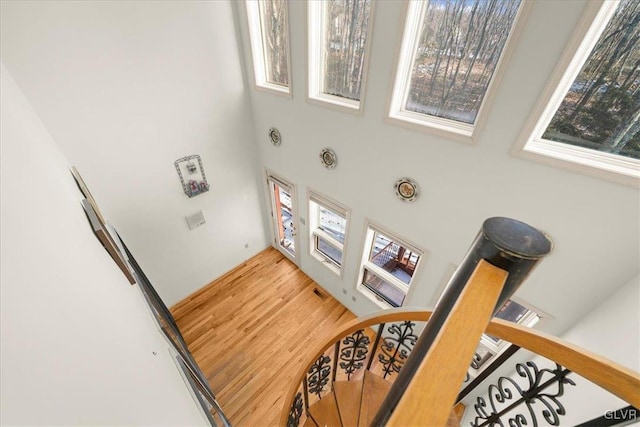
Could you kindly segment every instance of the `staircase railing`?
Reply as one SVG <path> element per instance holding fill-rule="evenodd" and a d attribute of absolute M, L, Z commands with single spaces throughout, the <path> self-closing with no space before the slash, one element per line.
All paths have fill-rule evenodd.
<path fill-rule="evenodd" d="M 420 323 L 427 322 L 432 315 L 432 311 L 412 311 L 404 309 L 394 309 L 366 317 L 355 319 L 341 327 L 325 341 L 317 346 L 312 363 L 305 366 L 297 372 L 294 383 L 289 390 L 280 421 L 281 426 L 301 426 L 309 415 L 308 378 L 312 367 L 322 356 L 329 355 L 330 360 L 324 362 L 323 366 L 330 367 L 330 371 L 325 371 L 326 383 L 322 386 L 321 397 L 331 393 L 335 377 L 346 379 L 347 374 L 346 367 L 352 366 L 356 368 L 351 374 L 349 381 L 362 378 L 362 369 L 380 376 L 385 372 L 385 367 L 380 360 L 381 356 L 387 358 L 391 352 L 382 350 L 384 338 L 380 331 L 398 327 L 408 321 L 413 332 L 420 327 Z M 492 319 L 485 332 L 546 358 L 558 364 L 564 376 L 559 375 L 556 383 L 566 378 L 568 373 L 581 376 L 608 391 L 636 408 L 640 408 L 640 373 L 548 334 L 499 319 Z M 363 357 L 361 367 L 350 363 L 351 358 L 347 357 L 346 365 L 341 366 L 340 351 L 336 359 L 335 346 L 339 343 L 341 351 L 345 348 L 345 342 L 353 343 L 352 339 L 362 335 L 358 333 L 376 326 L 378 330 L 369 341 L 368 346 L 356 345 L 351 348 L 361 348 Z M 397 349 L 403 335 L 407 340 L 410 334 L 402 334 L 401 328 L 399 335 L 388 334 L 390 347 Z M 497 425 L 495 414 L 489 411 L 485 418 L 478 414 L 477 426 L 481 425 L 489 419 L 493 420 L 489 425 Z M 402 363 L 414 348 L 409 344 L 403 360 L 398 354 L 394 363 L 400 371 L 404 367 Z M 418 385 L 407 388 L 406 395 L 423 395 L 423 388 Z M 416 415 L 408 425 L 426 425 L 421 417 Z M 397 371 L 390 369 L 387 381 L 393 381 L 397 376 Z M 535 397 L 535 389 L 523 390 L 531 400 Z M 521 397 L 514 389 L 513 397 Z M 530 364 L 521 364 L 533 371 Z M 448 415 L 451 411 L 450 407 L 446 409 Z M 311 405 L 318 400 L 313 398 Z M 323 425 L 319 419 L 316 424 Z M 398 339 L 397 344 L 392 339 Z M 475 403 L 481 408 L 481 404 Z"/>
<path fill-rule="evenodd" d="M 371 258 L 371 262 L 384 269 L 390 261 L 394 261 L 398 255 L 399 245 L 392 241 L 391 241 L 374 256 Z"/>
<path fill-rule="evenodd" d="M 458 398 L 464 378 L 481 336 L 485 332 L 557 362 L 557 369 L 539 369 L 533 364 L 520 365 L 516 371 L 528 377 L 540 376 L 535 382 L 536 388 L 529 390 L 523 401 L 529 406 L 530 398 L 556 382 L 559 387 L 573 383 L 565 377 L 572 371 L 595 383 L 634 406 L 640 409 L 640 374 L 551 336 L 496 319 L 490 319 L 528 275 L 542 257 L 551 251 L 551 243 L 546 236 L 528 225 L 506 218 L 488 219 L 433 312 L 421 312 L 396 310 L 354 321 L 342 328 L 320 347 L 311 364 L 299 373 L 289 395 L 281 420 L 281 425 L 296 426 L 307 416 L 317 426 L 325 425 L 323 421 L 314 419 L 314 404 L 332 392 L 341 368 L 347 372 L 346 380 L 377 370 L 385 380 L 393 379 L 386 397 L 375 405 L 380 408 L 372 419 L 358 420 L 359 425 L 452 425 L 451 411 Z M 478 425 L 504 425 L 497 418 L 506 412 L 488 414 L 479 400 L 476 409 L 480 408 Z M 543 417 L 549 422 L 563 414 L 564 410 L 558 402 L 559 407 L 548 407 Z M 415 321 L 419 319 L 428 320 L 418 340 Z M 553 377 L 538 388 L 541 374 L 553 373 Z M 523 417 L 520 413 L 509 425 L 521 425 Z M 505 399 L 514 393 L 508 390 L 501 398 Z M 371 330 L 372 325 L 378 328 L 375 334 Z"/>
<path fill-rule="evenodd" d="M 423 327 L 431 315 L 431 311 L 413 311 L 405 309 L 392 309 L 381 314 L 355 319 L 339 329 L 325 341 L 319 345 L 311 358 L 312 362 L 305 366 L 296 374 L 294 383 L 290 388 L 280 424 L 294 427 L 302 424 L 306 418 L 310 416 L 309 407 L 334 390 L 334 382 L 342 380 L 350 381 L 363 378 L 364 371 L 372 372 L 388 381 L 392 381 L 400 370 L 414 346 L 419 328 Z"/>

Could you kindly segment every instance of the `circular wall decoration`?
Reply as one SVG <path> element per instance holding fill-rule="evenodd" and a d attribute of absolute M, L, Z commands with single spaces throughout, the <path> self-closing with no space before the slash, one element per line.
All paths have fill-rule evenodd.
<path fill-rule="evenodd" d="M 415 181 L 410 178 L 403 177 L 397 180 L 394 185 L 395 193 L 397 197 L 401 200 L 405 202 L 414 202 L 418 195 L 418 185 Z"/>
<path fill-rule="evenodd" d="M 278 129 L 273 127 L 269 129 L 268 135 L 270 140 L 273 144 L 273 145 L 278 146 L 281 144 L 281 135 Z"/>
<path fill-rule="evenodd" d="M 336 154 L 332 149 L 328 148 L 323 148 L 320 152 L 320 156 L 321 162 L 326 168 L 331 169 L 335 168 L 337 163 L 337 158 Z"/>

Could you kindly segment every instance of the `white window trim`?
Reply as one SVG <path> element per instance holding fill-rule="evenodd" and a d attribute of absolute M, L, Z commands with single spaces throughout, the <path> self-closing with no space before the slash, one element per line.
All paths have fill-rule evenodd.
<path fill-rule="evenodd" d="M 428 255 L 427 251 L 401 237 L 396 233 L 389 230 L 367 219 L 366 218 L 364 230 L 364 240 L 361 261 L 357 273 L 356 289 L 379 307 L 382 309 L 390 309 L 395 307 L 388 303 L 372 291 L 362 284 L 365 268 L 370 270 L 381 278 L 401 291 L 405 293 L 405 298 L 401 307 L 406 306 L 415 286 L 423 261 Z M 396 278 L 391 274 L 369 261 L 375 233 L 376 231 L 392 239 L 392 241 L 412 251 L 420 254 L 409 285 Z"/>
<path fill-rule="evenodd" d="M 600 0 L 590 2 L 579 24 L 549 82 L 524 128 L 512 152 L 513 155 L 589 175 L 598 177 L 626 185 L 640 187 L 640 160 L 542 139 L 543 134 L 590 53 L 618 5 L 618 1 Z"/>
<path fill-rule="evenodd" d="M 252 59 L 253 63 L 254 80 L 256 90 L 267 92 L 285 97 L 292 98 L 292 79 L 290 54 L 291 42 L 289 27 L 289 18 L 287 21 L 286 36 L 288 40 L 288 48 L 286 53 L 289 82 L 288 86 L 267 82 L 266 59 L 264 48 L 264 41 L 260 16 L 258 0 L 246 0 L 246 9 Z"/>
<path fill-rule="evenodd" d="M 478 369 L 469 366 L 468 373 L 472 379 L 476 377 L 489 366 L 492 362 L 494 360 L 508 348 L 511 343 L 500 339 L 497 343 L 488 338 L 483 334 L 478 345 L 492 354 Z M 547 321 L 554 318 L 554 317 L 518 297 L 512 296 L 510 300 L 530 310 L 517 324 L 521 326 L 533 328 L 534 326 L 538 328 Z"/>
<path fill-rule="evenodd" d="M 311 189 L 308 189 L 309 223 L 310 236 L 309 243 L 309 247 L 310 255 L 324 265 L 341 278 L 343 274 L 349 233 L 351 210 L 331 198 Z M 311 207 L 312 202 L 329 209 L 345 217 L 346 224 L 344 232 L 345 234 L 343 243 L 341 243 L 325 232 L 314 225 L 316 219 L 311 217 L 316 214 Z M 317 247 L 317 241 L 316 237 L 320 237 L 327 243 L 342 251 L 342 263 L 339 265 L 329 257 L 322 253 Z"/>
<path fill-rule="evenodd" d="M 506 42 L 486 91 L 483 101 L 480 106 L 474 125 L 405 110 L 404 106 L 407 100 L 409 83 L 415 59 L 416 45 L 421 29 L 421 24 L 428 6 L 428 1 L 411 0 L 406 3 L 404 15 L 406 17 L 396 56 L 398 64 L 393 79 L 394 83 L 388 101 L 388 113 L 386 121 L 393 124 L 425 132 L 447 137 L 462 142 L 472 144 L 477 142 L 478 137 L 486 122 L 500 81 L 505 71 L 507 64 L 515 49 L 516 44 L 532 5 L 530 1 L 523 0 L 512 25 L 511 31 Z"/>
<path fill-rule="evenodd" d="M 325 36 L 325 20 L 326 12 L 325 1 L 307 1 L 307 8 L 308 67 L 308 89 L 307 102 L 358 115 L 363 115 L 366 90 L 373 29 L 373 22 L 375 14 L 375 1 L 371 1 L 370 15 L 368 25 L 363 64 L 360 100 L 358 101 L 323 93 L 322 88 L 324 65 L 323 47 Z"/>

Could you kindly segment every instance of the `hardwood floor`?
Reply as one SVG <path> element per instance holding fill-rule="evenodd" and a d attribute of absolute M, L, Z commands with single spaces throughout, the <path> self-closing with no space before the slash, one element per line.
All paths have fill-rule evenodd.
<path fill-rule="evenodd" d="M 283 409 L 285 395 L 293 381 L 293 377 L 303 364 L 310 362 L 312 347 L 341 324 L 356 317 L 274 248 L 268 248 L 176 305 L 171 310 L 194 357 L 208 380 L 222 407 L 234 426 L 276 426 Z M 323 293 L 322 297 L 313 292 L 316 288 Z"/>

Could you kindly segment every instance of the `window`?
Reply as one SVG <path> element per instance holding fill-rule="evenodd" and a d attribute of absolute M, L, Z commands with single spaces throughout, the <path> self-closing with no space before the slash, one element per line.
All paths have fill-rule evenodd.
<path fill-rule="evenodd" d="M 430 128 L 470 139 L 498 71 L 498 67 L 520 9 L 520 0 L 440 0 L 418 1 L 412 0 L 409 4 L 389 115 L 392 120 Z"/>
<path fill-rule="evenodd" d="M 290 94 L 289 55 L 288 7 L 287 0 L 247 0 L 247 11 L 256 83 L 258 87 L 271 90 L 277 93 Z"/>
<path fill-rule="evenodd" d="M 403 305 L 422 255 L 423 251 L 408 243 L 373 225 L 369 224 L 367 229 L 364 252 L 359 276 L 358 289 L 383 308 L 398 307 Z"/>
<path fill-rule="evenodd" d="M 347 209 L 341 206 L 335 202 L 314 192 L 309 193 L 310 252 L 315 258 L 324 263 L 330 269 L 340 276 L 342 268 L 349 213 Z"/>
<path fill-rule="evenodd" d="M 309 42 L 309 98 L 353 110 L 360 110 L 366 73 L 366 69 L 373 2 L 369 0 L 328 0 L 308 2 Z"/>
<path fill-rule="evenodd" d="M 526 130 L 526 135 L 529 140 L 524 147 L 525 151 L 613 173 L 637 179 L 640 175 L 640 55 L 640 4 L 637 0 L 603 1 L 601 6 L 597 4 L 589 9 L 590 29 L 585 26 L 579 29 L 576 38 L 582 41 L 572 58 L 560 64 L 566 71 L 560 79 L 554 82 L 555 91 L 551 97 L 543 102 L 544 107 L 535 126 Z"/>
<path fill-rule="evenodd" d="M 472 379 L 478 376 L 495 358 L 509 347 L 509 343 L 487 334 L 483 334 L 480 341 L 469 369 L 466 384 Z M 509 299 L 500 309 L 494 317 L 504 320 L 516 323 L 523 326 L 532 327 L 540 321 L 543 317 L 537 309 L 530 308 L 525 302 L 519 300 Z"/>

